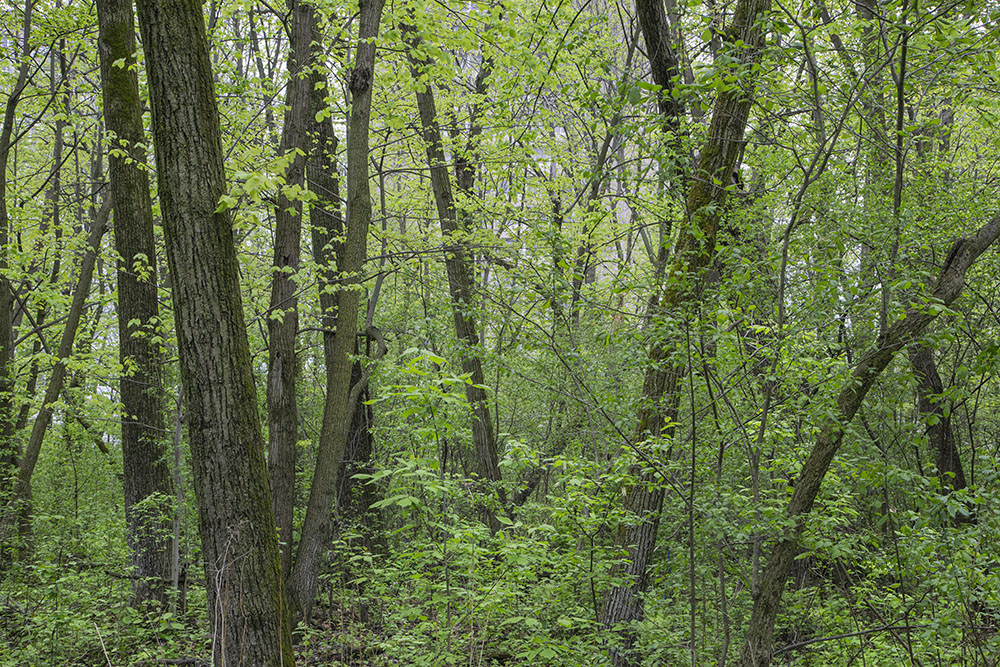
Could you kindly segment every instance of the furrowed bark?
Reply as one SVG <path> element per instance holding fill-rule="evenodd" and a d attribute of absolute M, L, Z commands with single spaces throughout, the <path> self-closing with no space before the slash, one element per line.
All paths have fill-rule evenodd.
<path fill-rule="evenodd" d="M 295 274 L 299 268 L 303 204 L 300 199 L 290 200 L 283 188 L 279 193 L 275 210 L 275 235 L 272 283 L 268 322 L 268 352 L 269 356 L 267 389 L 269 449 L 269 479 L 277 528 L 281 542 L 282 577 L 286 579 L 291 570 L 293 513 L 295 490 L 296 447 L 298 440 L 298 407 L 296 397 L 298 366 L 295 354 L 295 343 L 298 330 L 298 302 Z M 312 78 L 306 71 L 313 61 L 311 44 L 316 24 L 315 8 L 310 4 L 299 0 L 288 0 L 290 48 L 283 129 L 278 154 L 292 159 L 284 175 L 286 188 L 301 189 L 305 184 Z"/>
<path fill-rule="evenodd" d="M 146 170 L 145 139 L 137 74 L 133 68 L 136 43 L 132 0 L 97 0 L 100 54 L 105 127 L 113 138 L 109 155 L 110 184 L 114 200 L 114 236 L 118 255 L 118 313 L 120 356 L 123 367 L 120 390 L 123 412 L 121 423 L 127 539 L 134 569 L 133 604 L 140 605 L 149 599 L 166 604 L 166 582 L 170 580 L 171 556 L 171 515 L 154 506 L 136 512 L 136 506 L 152 496 L 173 497 L 173 490 L 167 458 L 160 346 L 150 329 L 158 325 L 157 265 L 149 182 Z"/>
<path fill-rule="evenodd" d="M 290 666 L 294 663 L 290 628 L 287 622 L 280 558 L 243 310 L 231 215 L 219 203 L 225 187 L 219 120 L 201 3 L 196 0 L 140 0 L 137 4 L 150 90 L 158 181 L 177 330 L 181 377 L 183 383 L 213 643 L 213 660 L 216 665 Z"/>

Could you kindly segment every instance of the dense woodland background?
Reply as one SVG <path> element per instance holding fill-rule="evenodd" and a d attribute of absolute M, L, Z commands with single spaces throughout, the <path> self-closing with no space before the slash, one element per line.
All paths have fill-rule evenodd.
<path fill-rule="evenodd" d="M 991 246 L 999 234 L 1000 6 L 991 0 L 690 0 L 389 0 L 226 0 L 106 0 L 0 1 L 0 190 L 0 665 L 903 665 L 1000 665 L 1000 382 L 1000 261 Z"/>

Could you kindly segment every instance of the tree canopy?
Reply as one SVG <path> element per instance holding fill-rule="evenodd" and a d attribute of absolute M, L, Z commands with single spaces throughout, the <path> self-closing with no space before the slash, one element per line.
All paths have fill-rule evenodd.
<path fill-rule="evenodd" d="M 1 0 L 0 79 L 0 665 L 304 665 L 995 665 L 1000 654 L 1000 455 L 993 407 L 1000 403 L 1000 286 L 995 242 L 1000 233 L 1000 7 L 990 2 L 714 0 L 488 0 L 474 2 L 266 0 Z"/>

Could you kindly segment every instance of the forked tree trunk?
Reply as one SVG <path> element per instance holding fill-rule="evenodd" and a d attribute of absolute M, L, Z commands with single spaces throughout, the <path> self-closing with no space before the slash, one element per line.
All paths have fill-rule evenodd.
<path fill-rule="evenodd" d="M 151 497 L 172 498 L 173 492 L 166 450 L 161 348 L 152 330 L 158 323 L 157 267 L 142 111 L 134 56 L 136 49 L 132 0 L 98 0 L 99 43 L 105 126 L 112 138 L 109 162 L 111 189 L 114 199 L 114 236 L 118 255 L 118 321 L 120 356 L 123 368 L 119 386 L 123 408 L 121 424 L 127 540 L 134 569 L 133 603 L 137 605 L 151 599 L 163 604 L 171 572 L 171 515 L 156 506 L 135 511 L 138 504 Z"/>
<path fill-rule="evenodd" d="M 722 92 L 716 100 L 707 139 L 697 172 L 691 180 L 686 200 L 687 222 L 679 234 L 665 278 L 667 286 L 650 300 L 648 321 L 676 321 L 689 316 L 701 294 L 704 272 L 713 262 L 721 210 L 744 143 L 743 137 L 753 98 L 753 80 L 745 82 L 743 87 Z M 615 547 L 629 551 L 622 573 L 626 575 L 629 583 L 611 588 L 604 597 L 600 619 L 603 625 L 619 632 L 620 645 L 612 648 L 612 663 L 617 666 L 640 664 L 631 623 L 643 617 L 641 597 L 645 591 L 664 499 L 663 482 L 652 458 L 633 470 L 638 480 L 628 491 L 623 507 L 638 520 L 618 530 Z M 680 402 L 680 381 L 688 369 L 669 361 L 680 331 L 658 331 L 660 338 L 651 344 L 648 354 L 651 363 L 645 375 L 635 440 L 638 450 L 647 439 L 672 439 Z M 728 35 L 732 44 L 743 41 L 742 49 L 734 46 L 735 65 L 745 77 L 758 59 L 765 41 L 760 22 L 770 9 L 770 0 L 740 0 Z M 657 67 L 668 67 L 677 60 L 662 52 L 670 46 L 664 40 L 665 18 L 660 11 L 638 5 L 647 47 L 662 63 Z M 666 266 L 666 249 L 660 248 L 658 262 Z"/>
<path fill-rule="evenodd" d="M 177 331 L 181 375 L 187 407 L 187 419 L 213 643 L 213 660 L 216 665 L 292 666 L 294 661 L 280 566 L 280 558 L 241 297 L 231 215 L 219 205 L 225 186 L 219 120 L 201 3 L 197 0 L 140 0 L 137 4 L 149 82 L 157 172 Z"/>
<path fill-rule="evenodd" d="M 298 408 L 296 396 L 297 365 L 295 345 L 298 328 L 298 304 L 296 276 L 300 261 L 302 200 L 289 200 L 283 189 L 278 195 L 275 210 L 275 234 L 272 283 L 268 322 L 268 351 L 269 357 L 267 391 L 269 434 L 269 478 L 276 523 L 282 546 L 282 576 L 286 579 L 291 569 L 296 456 L 298 436 Z M 314 6 L 300 0 L 288 0 L 290 45 L 283 131 L 278 153 L 290 161 L 284 175 L 286 186 L 297 189 L 304 186 L 310 122 L 310 104 L 313 79 L 303 71 L 313 61 L 311 46 L 316 23 Z"/>
<path fill-rule="evenodd" d="M 343 277 L 336 298 L 336 331 L 331 350 L 332 367 L 327 369 L 326 401 L 314 476 L 301 537 L 289 582 L 289 591 L 294 610 L 299 617 L 308 619 L 316 592 L 319 572 L 332 531 L 331 513 L 335 499 L 341 464 L 347 445 L 352 414 L 361 388 L 350 386 L 352 355 L 358 323 L 360 292 L 357 288 L 366 254 L 367 238 L 372 212 L 369 184 L 369 128 L 376 41 L 384 0 L 361 0 L 356 57 L 349 84 L 352 98 L 348 132 L 347 230 L 343 246 L 337 249 L 337 269 Z"/>
<path fill-rule="evenodd" d="M 899 351 L 914 342 L 940 311 L 934 304 L 950 305 L 963 291 L 967 271 L 983 252 L 992 245 L 1000 234 L 1000 216 L 996 216 L 973 236 L 960 238 L 953 246 L 934 286 L 926 296 L 913 302 L 905 316 L 889 327 L 863 356 L 838 394 L 835 407 L 821 424 L 813 449 L 803 465 L 786 512 L 791 525 L 775 546 L 763 575 L 759 593 L 755 598 L 741 659 L 741 667 L 768 667 L 773 654 L 772 640 L 774 625 L 783 592 L 798 546 L 798 538 L 805 526 L 825 475 L 842 440 L 845 429 L 855 416 L 871 386 Z"/>

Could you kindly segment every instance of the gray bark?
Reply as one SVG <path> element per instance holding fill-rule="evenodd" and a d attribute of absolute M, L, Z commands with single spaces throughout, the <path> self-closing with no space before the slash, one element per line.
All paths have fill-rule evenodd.
<path fill-rule="evenodd" d="M 289 592 L 295 613 L 308 620 L 316 592 L 319 572 L 332 530 L 331 514 L 336 495 L 341 464 L 348 442 L 352 414 L 360 392 L 359 385 L 351 386 L 351 360 L 358 323 L 360 292 L 357 288 L 366 255 L 368 231 L 372 215 L 372 205 L 369 186 L 369 126 L 375 58 L 375 43 L 384 2 L 380 0 L 362 0 L 360 7 L 359 36 L 354 66 L 350 76 L 349 87 L 352 99 L 348 131 L 347 225 L 345 242 L 337 251 L 338 269 L 343 278 L 336 296 L 336 332 L 332 345 L 332 368 L 327 369 L 326 401 L 314 475 L 301 536 L 289 582 Z"/>
<path fill-rule="evenodd" d="M 282 544 L 282 576 L 286 579 L 291 570 L 293 513 L 295 489 L 296 446 L 298 439 L 298 407 L 296 397 L 298 366 L 295 353 L 295 344 L 298 327 L 298 301 L 295 277 L 300 261 L 302 201 L 290 199 L 281 191 L 277 199 L 272 285 L 268 320 L 268 349 L 269 357 L 267 391 L 269 438 L 269 478 L 276 523 Z M 283 131 L 279 148 L 279 155 L 295 153 L 285 173 L 286 186 L 301 188 L 305 183 L 306 155 L 310 122 L 310 104 L 313 79 L 303 71 L 312 61 L 311 43 L 316 25 L 315 9 L 311 4 L 297 0 L 288 0 L 290 45 Z"/>

